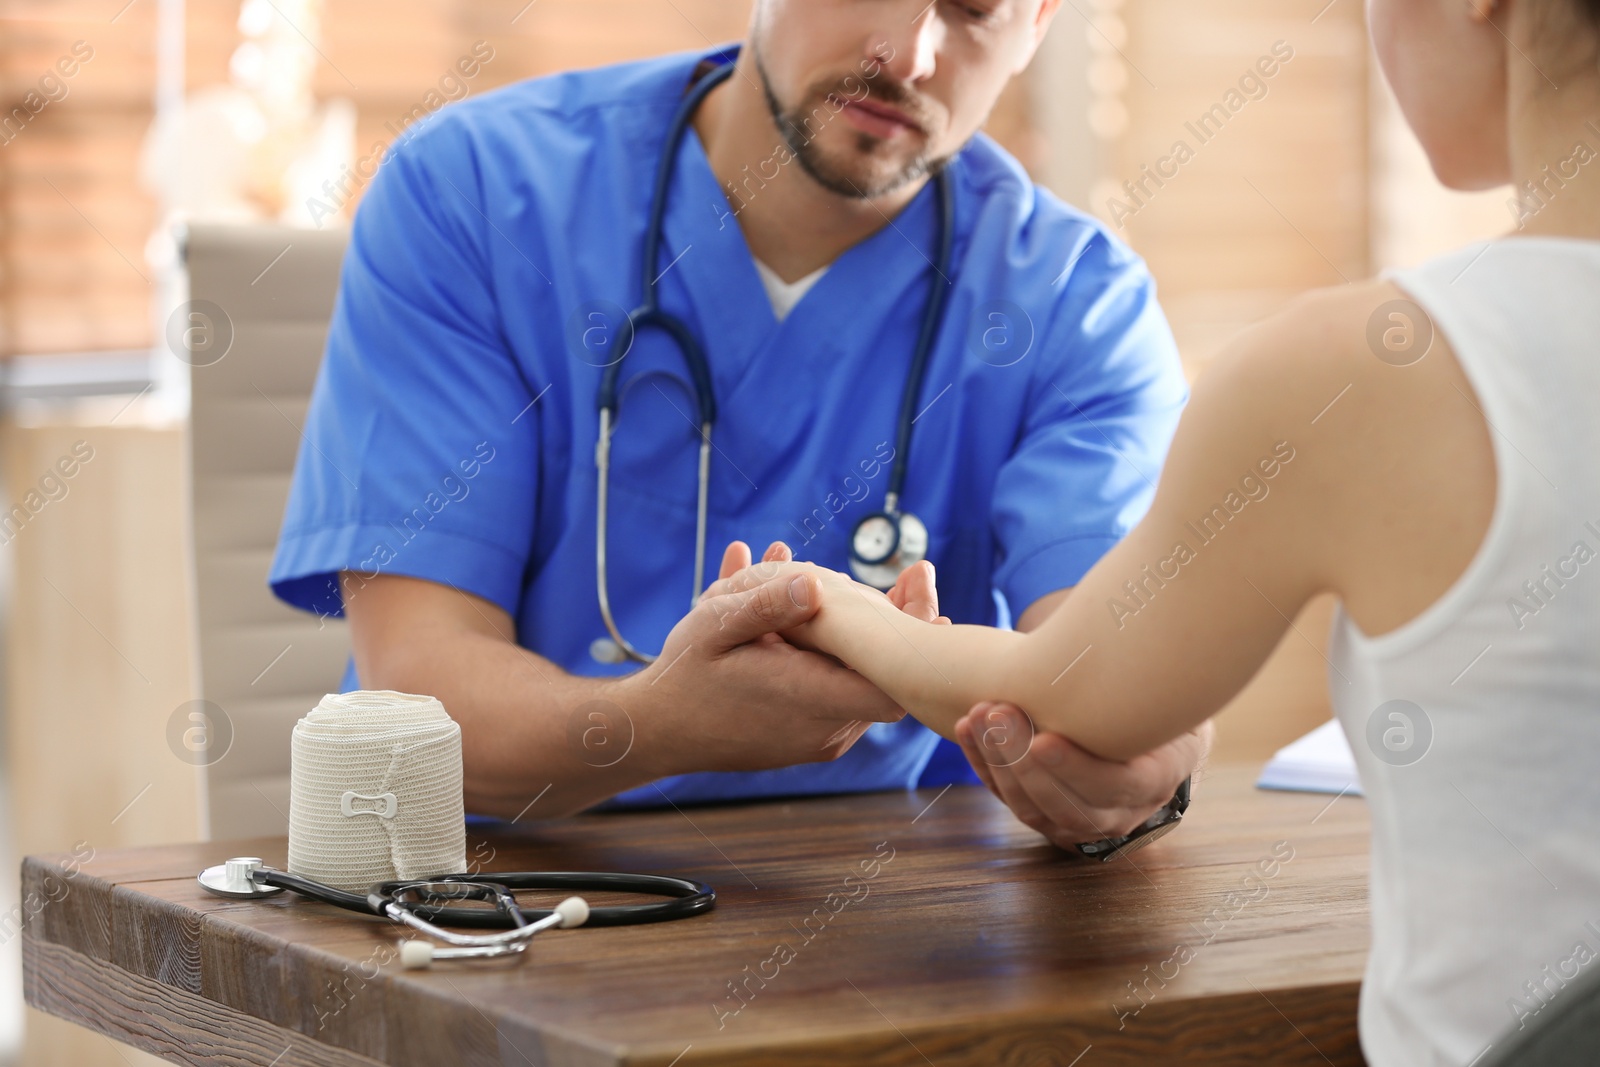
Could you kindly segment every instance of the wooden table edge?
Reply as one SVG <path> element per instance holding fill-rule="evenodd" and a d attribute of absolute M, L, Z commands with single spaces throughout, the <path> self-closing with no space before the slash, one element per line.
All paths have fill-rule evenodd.
<path fill-rule="evenodd" d="M 170 1061 L 204 1067 L 222 1062 L 264 1067 L 386 1067 L 382 1062 L 91 957 L 65 946 L 26 936 L 22 941 L 28 1005 Z M 762 1038 L 703 1050 L 694 1060 L 696 1067 L 732 1067 L 767 1062 L 839 1063 L 841 1055 L 861 1054 L 873 1046 L 903 1044 L 903 1063 L 922 1063 L 925 1049 L 938 1058 L 943 1040 L 961 1040 L 971 1032 L 963 1022 L 952 1020 L 949 1024 L 832 1034 L 826 1042 L 784 1046 Z M 1096 1025 L 1087 1019 L 1068 1014 L 1005 1019 L 1008 1041 L 1021 1045 L 1091 1046 Z M 569 1048 L 557 1062 L 570 1065 L 580 1061 L 599 1067 L 665 1067 L 678 1062 L 689 1049 L 644 1042 L 636 1046 Z M 1310 1001 L 1348 1005 L 1353 1016 L 1360 982 L 1273 989 L 1272 1007 L 1284 1004 L 1302 1018 Z M 1227 1001 L 1248 999 L 1252 994 L 1238 993 L 1217 1000 L 1173 1002 L 1172 1009 L 1183 1016 L 1218 1013 Z M 869 1062 L 888 1063 L 893 1051 L 879 1048 Z M 1353 1062 L 1336 1052 L 1338 1063 Z M 1318 1046 L 1302 1034 L 1312 1049 Z"/>
<path fill-rule="evenodd" d="M 205 1067 L 223 1061 L 271 1067 L 385 1067 L 380 1061 L 329 1045 L 174 986 L 158 982 L 64 946 L 25 934 L 23 940 L 24 997 L 29 1006 L 171 1061 Z"/>

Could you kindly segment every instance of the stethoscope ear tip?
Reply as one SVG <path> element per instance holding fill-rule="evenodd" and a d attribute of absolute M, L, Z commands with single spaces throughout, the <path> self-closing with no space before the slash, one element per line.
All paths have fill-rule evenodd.
<path fill-rule="evenodd" d="M 580 926 L 587 922 L 590 915 L 590 907 L 584 898 L 573 896 L 564 900 L 553 909 L 554 913 L 560 918 L 559 928 L 568 929 Z"/>
<path fill-rule="evenodd" d="M 428 942 L 418 939 L 413 939 L 400 942 L 400 960 L 402 967 L 409 970 L 426 969 L 430 967 L 434 957 L 434 947 Z"/>
<path fill-rule="evenodd" d="M 590 917 L 590 907 L 583 897 L 572 896 L 560 902 L 546 918 L 495 939 L 469 938 L 451 935 L 430 927 L 427 931 L 437 936 L 451 938 L 456 944 L 437 946 L 420 938 L 399 942 L 399 959 L 403 968 L 409 970 L 428 969 L 435 959 L 488 958 L 524 952 L 530 937 L 540 931 L 554 927 L 568 929 L 584 925 Z M 419 927 L 418 919 L 401 917 L 398 907 L 391 909 L 390 916 Z M 497 944 L 465 943 L 498 940 Z"/>

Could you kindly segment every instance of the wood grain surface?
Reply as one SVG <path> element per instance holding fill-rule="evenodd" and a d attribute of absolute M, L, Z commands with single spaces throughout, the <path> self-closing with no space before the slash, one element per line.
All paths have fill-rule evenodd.
<path fill-rule="evenodd" d="M 480 1065 L 704 1067 L 735 1064 L 1098 1066 L 1117 1064 L 1360 1064 L 1355 1004 L 1367 947 L 1367 815 L 1364 800 L 1255 791 L 1253 766 L 1222 766 L 1197 781 L 1192 812 L 1178 831 L 1127 859 L 1106 865 L 1067 858 L 1019 823 L 983 789 L 965 788 L 569 818 L 469 832 L 469 852 L 488 870 L 610 870 L 678 874 L 711 882 L 720 892 L 716 911 L 691 920 L 650 926 L 549 932 L 513 961 L 458 961 L 411 973 L 398 967 L 392 925 L 287 896 L 243 903 L 208 896 L 193 880 L 200 867 L 246 853 L 282 865 L 283 839 L 103 851 L 72 875 L 71 856 L 30 857 L 23 864 L 24 890 L 49 901 L 24 928 L 28 1003 L 184 1064 L 469 1066 Z"/>

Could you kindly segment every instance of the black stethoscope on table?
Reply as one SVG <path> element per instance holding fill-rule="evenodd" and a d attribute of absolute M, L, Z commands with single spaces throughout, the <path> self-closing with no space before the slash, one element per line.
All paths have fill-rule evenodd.
<path fill-rule="evenodd" d="M 533 935 L 554 927 L 638 925 L 687 918 L 713 909 L 716 892 L 704 883 L 675 877 L 638 874 L 629 875 L 586 872 L 533 872 L 446 875 L 428 879 L 387 881 L 372 887 L 366 895 L 350 892 L 264 865 L 258 857 L 238 857 L 200 872 L 198 883 L 213 895 L 237 899 L 257 899 L 288 891 L 351 911 L 390 919 L 443 943 L 440 947 L 415 939 L 400 943 L 400 960 L 407 969 L 426 967 L 435 959 L 490 958 L 523 952 Z M 660 903 L 590 907 L 584 899 L 573 895 L 550 910 L 520 908 L 513 893 L 534 890 L 618 892 L 668 897 Z M 497 930 L 491 934 L 462 934 L 442 927 Z M 470 900 L 490 907 L 456 906 Z"/>
<path fill-rule="evenodd" d="M 935 179 L 940 233 L 931 287 L 904 390 L 896 435 L 896 450 L 883 508 L 859 521 L 851 532 L 850 569 L 860 581 L 887 591 L 902 573 L 927 556 L 929 539 L 926 527 L 915 515 L 900 509 L 916 405 L 943 315 L 953 257 L 953 202 L 948 177 L 941 172 Z M 697 402 L 701 441 L 699 463 L 694 581 L 691 607 L 703 593 L 712 432 L 717 416 L 709 360 L 686 323 L 660 306 L 657 271 L 667 202 L 678 151 L 700 103 L 735 71 L 728 62 L 703 76 L 688 92 L 671 121 L 656 175 L 642 258 L 643 302 L 628 317 L 632 339 L 644 328 L 656 327 L 673 339 L 690 371 Z M 636 649 L 621 633 L 609 603 L 606 552 L 611 440 L 619 408 L 618 383 L 626 352 L 605 368 L 598 391 L 599 435 L 595 453 L 598 472 L 596 565 L 599 608 L 609 636 L 591 643 L 592 657 L 603 663 L 652 662 L 657 658 Z"/>

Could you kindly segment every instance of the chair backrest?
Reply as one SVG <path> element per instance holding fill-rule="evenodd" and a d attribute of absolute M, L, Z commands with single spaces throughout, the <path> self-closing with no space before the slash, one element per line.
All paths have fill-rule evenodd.
<path fill-rule="evenodd" d="M 287 832 L 291 735 L 293 725 L 326 693 L 337 692 L 350 647 L 344 623 L 295 611 L 273 597 L 266 582 L 333 307 L 347 233 L 271 226 L 192 225 L 185 244 L 190 299 L 178 324 L 190 369 L 191 417 L 188 446 L 198 667 L 197 692 L 220 711 L 211 727 L 219 750 L 222 733 L 231 729 L 231 745 L 203 771 L 202 824 L 207 837 L 219 839 Z"/>
<path fill-rule="evenodd" d="M 1549 997 L 1548 1002 L 1527 1001 L 1529 1009 L 1538 1008 L 1532 1017 L 1509 1029 L 1474 1063 L 1475 1067 L 1591 1067 L 1600 1061 L 1600 966 L 1579 973 L 1558 990 L 1543 986 Z"/>

